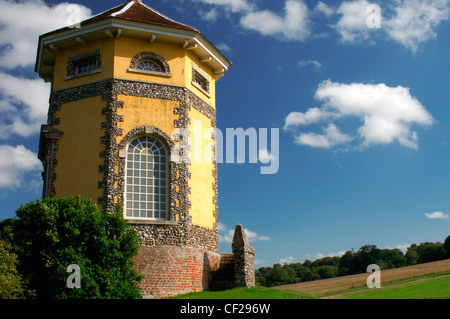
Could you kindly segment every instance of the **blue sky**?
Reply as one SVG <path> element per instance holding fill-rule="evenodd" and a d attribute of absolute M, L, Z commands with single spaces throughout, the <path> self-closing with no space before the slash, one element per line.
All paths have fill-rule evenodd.
<path fill-rule="evenodd" d="M 366 244 L 373 244 L 381 248 L 405 248 L 412 243 L 443 241 L 450 233 L 450 171 L 448 165 L 450 154 L 449 62 L 450 0 L 351 1 L 249 0 L 146 0 L 146 4 L 176 20 L 196 27 L 234 63 L 217 85 L 217 124 L 224 133 L 227 128 L 279 128 L 279 170 L 274 174 L 260 174 L 261 163 L 219 163 L 219 218 L 221 225 L 221 252 L 231 251 L 230 234 L 237 223 L 243 224 L 256 252 L 256 266 L 270 266 L 277 262 L 297 262 L 329 255 L 338 255 Z M 37 158 L 40 124 L 45 123 L 50 87 L 33 73 L 38 35 L 67 24 L 69 15 L 67 2 L 34 0 L 20 2 L 0 0 L 0 174 L 0 218 L 13 217 L 18 206 L 41 197 L 41 165 Z M 125 2 L 123 1 L 78 1 L 81 16 L 85 18 Z"/>

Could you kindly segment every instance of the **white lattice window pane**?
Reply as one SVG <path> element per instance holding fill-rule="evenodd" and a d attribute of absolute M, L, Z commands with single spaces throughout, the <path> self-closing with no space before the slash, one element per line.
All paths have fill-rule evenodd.
<path fill-rule="evenodd" d="M 168 198 L 166 195 L 168 191 L 167 173 L 166 169 L 168 168 L 167 161 L 166 150 L 161 142 L 151 137 L 139 137 L 131 141 L 127 150 L 126 177 L 126 191 L 125 196 L 126 216 L 136 218 L 166 219 L 168 216 Z"/>
<path fill-rule="evenodd" d="M 136 65 L 136 69 L 141 70 L 151 71 L 156 72 L 162 72 L 162 68 L 156 63 L 150 60 L 142 60 Z"/>

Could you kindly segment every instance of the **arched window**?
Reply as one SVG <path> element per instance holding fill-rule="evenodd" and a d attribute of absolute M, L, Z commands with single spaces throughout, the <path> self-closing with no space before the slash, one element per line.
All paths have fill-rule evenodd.
<path fill-rule="evenodd" d="M 168 184 L 169 179 L 168 172 L 168 151 L 162 142 L 150 136 L 140 136 L 130 141 L 128 145 L 126 161 L 125 202 L 125 217 L 135 219 L 168 219 Z"/>
<path fill-rule="evenodd" d="M 163 68 L 157 63 L 151 60 L 142 60 L 138 62 L 136 66 L 136 69 L 141 70 L 157 72 L 163 72 Z"/>
<path fill-rule="evenodd" d="M 171 77 L 170 68 L 168 64 L 165 59 L 161 56 L 153 52 L 141 52 L 133 57 L 130 63 L 129 72 L 141 73 L 145 74 L 161 76 L 166 77 Z"/>

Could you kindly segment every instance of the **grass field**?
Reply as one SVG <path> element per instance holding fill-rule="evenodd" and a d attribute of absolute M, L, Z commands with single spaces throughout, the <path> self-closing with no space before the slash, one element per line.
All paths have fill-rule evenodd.
<path fill-rule="evenodd" d="M 241 287 L 223 291 L 206 291 L 195 293 L 187 294 L 172 298 L 173 299 L 314 299 L 314 297 L 308 294 L 299 291 L 281 290 L 271 289 L 271 288 L 255 286 L 256 287 L 247 288 Z"/>
<path fill-rule="evenodd" d="M 369 289 L 363 292 L 346 294 L 342 295 L 342 299 L 450 299 L 450 275 L 442 275 L 431 278 L 419 279 L 401 284 L 395 284 L 380 288 L 380 289 Z"/>
<path fill-rule="evenodd" d="M 305 292 L 316 297 L 335 298 L 330 296 L 339 295 L 345 293 L 361 290 L 368 290 L 366 286 L 366 281 L 369 275 L 368 273 L 333 278 L 307 282 L 274 287 L 274 289 L 285 289 Z M 425 279 L 425 276 L 433 276 L 437 274 L 446 274 L 450 273 L 450 259 L 393 269 L 390 269 L 381 271 L 381 283 L 382 289 L 385 287 L 394 283 L 405 283 L 414 280 Z"/>
<path fill-rule="evenodd" d="M 447 260 L 381 271 L 381 288 L 367 289 L 366 280 L 369 274 L 362 274 L 281 286 L 270 288 L 263 287 L 241 288 L 236 288 L 224 291 L 212 292 L 207 291 L 189 294 L 177 297 L 181 299 L 439 299 L 450 299 L 450 259 Z"/>

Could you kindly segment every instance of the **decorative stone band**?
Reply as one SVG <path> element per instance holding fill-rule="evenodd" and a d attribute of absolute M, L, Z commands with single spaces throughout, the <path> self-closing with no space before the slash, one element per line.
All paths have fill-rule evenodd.
<path fill-rule="evenodd" d="M 124 136 L 118 144 L 117 137 L 123 136 L 122 130 L 118 128 L 118 123 L 123 121 L 123 117 L 117 114 L 117 110 L 125 105 L 117 99 L 119 94 L 133 96 L 178 101 L 180 106 L 174 109 L 174 113 L 179 115 L 178 119 L 174 121 L 174 128 L 187 129 L 190 122 L 189 111 L 193 107 L 211 120 L 212 127 L 216 127 L 216 113 L 215 109 L 185 87 L 166 85 L 156 83 L 118 79 L 109 79 L 51 92 L 48 116 L 48 126 L 52 127 L 60 123 L 57 113 L 65 103 L 81 100 L 89 97 L 100 96 L 107 106 L 101 110 L 106 116 L 106 122 L 100 124 L 105 129 L 105 133 L 100 142 L 105 144 L 105 149 L 99 154 L 104 160 L 98 171 L 103 172 L 103 179 L 98 182 L 98 186 L 103 189 L 103 194 L 97 201 L 102 204 L 105 212 L 111 212 L 115 206 L 115 199 L 123 205 L 125 167 L 125 160 L 118 156 L 119 152 L 135 134 L 155 134 L 166 142 L 169 147 L 175 143 L 166 134 L 157 128 L 143 126 L 135 128 Z M 162 224 L 150 224 L 134 225 L 143 244 L 152 245 L 187 245 L 218 252 L 218 219 L 217 162 L 212 173 L 214 178 L 214 196 L 213 201 L 215 209 L 213 213 L 216 221 L 212 230 L 193 225 L 189 213 L 190 204 L 188 196 L 190 189 L 188 185 L 190 176 L 189 169 L 189 164 L 170 162 L 170 208 L 169 219 L 172 223 Z M 47 179 L 44 183 L 52 190 L 56 174 L 44 174 Z M 54 160 L 57 147 L 49 154 Z M 55 196 L 50 192 L 49 196 Z M 116 181 L 119 186 L 116 188 Z"/>

